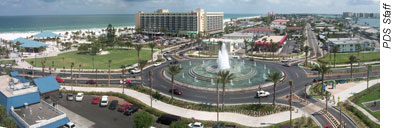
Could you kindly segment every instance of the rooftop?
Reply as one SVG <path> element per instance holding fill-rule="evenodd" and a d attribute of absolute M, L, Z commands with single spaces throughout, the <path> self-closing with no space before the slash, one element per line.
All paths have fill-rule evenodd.
<path fill-rule="evenodd" d="M 289 22 L 289 20 L 281 19 L 277 19 L 273 20 L 273 22 Z"/>
<path fill-rule="evenodd" d="M 48 45 L 44 43 L 32 40 L 29 40 L 21 37 L 19 38 L 18 38 L 12 41 L 14 43 L 19 42 L 21 43 L 20 47 L 25 48 L 38 48 L 42 46 L 43 47 L 48 47 Z"/>
<path fill-rule="evenodd" d="M 223 37 L 234 36 L 242 36 L 253 37 L 253 34 L 251 33 L 243 33 L 239 32 L 236 32 L 232 33 L 223 35 Z"/>
<path fill-rule="evenodd" d="M 258 27 L 256 28 L 250 28 L 245 31 L 274 31 L 271 29 L 262 27 Z"/>
<path fill-rule="evenodd" d="M 33 36 L 36 38 L 50 38 L 59 37 L 59 35 L 51 32 L 42 32 Z"/>
<path fill-rule="evenodd" d="M 1 76 L 0 77 L 0 92 L 4 94 L 6 97 L 10 97 L 25 94 L 35 92 L 37 92 L 37 87 L 33 85 L 30 84 L 30 82 L 21 81 L 17 78 L 14 78 L 7 75 L 3 75 Z"/>
<path fill-rule="evenodd" d="M 31 104 L 26 107 L 23 107 L 15 108 L 14 111 L 21 119 L 29 125 L 31 126 L 32 125 L 40 123 L 45 123 L 45 121 L 49 120 L 61 115 L 65 117 L 65 113 L 53 107 L 44 101 L 41 100 L 41 102 L 35 104 Z"/>
<path fill-rule="evenodd" d="M 44 93 L 60 89 L 60 86 L 56 80 L 54 76 L 50 75 L 51 76 L 44 77 L 33 79 L 33 80 L 35 84 L 38 88 L 40 92 L 40 93 Z"/>

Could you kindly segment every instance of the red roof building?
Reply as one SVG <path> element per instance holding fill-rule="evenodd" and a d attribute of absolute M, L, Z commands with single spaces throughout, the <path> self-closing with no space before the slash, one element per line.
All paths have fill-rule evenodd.
<path fill-rule="evenodd" d="M 272 24 L 281 24 L 282 25 L 287 23 L 288 21 L 289 23 L 289 20 L 283 19 L 276 19 L 272 21 Z"/>

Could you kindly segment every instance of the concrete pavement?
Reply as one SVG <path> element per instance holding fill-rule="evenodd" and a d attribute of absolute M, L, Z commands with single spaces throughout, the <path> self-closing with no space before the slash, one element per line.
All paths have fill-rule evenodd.
<path fill-rule="evenodd" d="M 256 127 L 267 126 L 289 120 L 289 111 L 285 111 L 287 112 L 282 112 L 261 117 L 253 117 L 237 113 L 223 112 L 220 113 L 220 121 L 224 121 L 233 122 L 243 125 L 252 127 Z M 172 114 L 186 118 L 193 118 L 197 120 L 216 121 L 217 112 L 212 112 L 200 111 L 188 109 L 183 108 L 172 105 L 156 100 L 154 100 L 153 104 L 153 108 L 157 109 L 166 113 Z M 124 93 L 129 96 L 133 97 L 150 106 L 150 96 L 130 89 L 125 89 Z M 116 92 L 121 93 L 123 89 L 119 88 L 103 88 L 81 87 L 73 87 L 74 90 L 79 91 L 94 92 L 92 91 L 99 92 Z M 307 116 L 307 114 L 298 108 L 298 112 L 294 111 L 293 114 L 293 119 L 298 118 L 303 116 Z M 62 86 L 69 90 L 72 88 L 68 86 Z"/>

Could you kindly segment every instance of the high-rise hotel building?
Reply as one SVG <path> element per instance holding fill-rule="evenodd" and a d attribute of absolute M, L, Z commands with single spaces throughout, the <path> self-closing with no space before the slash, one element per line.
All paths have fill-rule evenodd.
<path fill-rule="evenodd" d="M 175 34 L 181 32 L 184 34 L 196 34 L 200 33 L 203 34 L 206 32 L 212 34 L 223 32 L 223 22 L 224 12 L 206 12 L 202 9 L 196 9 L 195 11 L 187 12 L 169 12 L 168 9 L 160 9 L 155 12 L 151 13 L 145 13 L 141 11 L 135 14 L 135 18 L 136 28 L 138 28 L 145 32 L 153 32 L 151 31 L 157 32 L 162 30 L 166 30 L 169 33 Z"/>

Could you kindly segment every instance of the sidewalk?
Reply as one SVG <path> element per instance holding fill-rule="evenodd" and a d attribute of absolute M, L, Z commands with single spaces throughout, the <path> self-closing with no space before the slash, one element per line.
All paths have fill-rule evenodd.
<path fill-rule="evenodd" d="M 349 102 L 349 103 L 364 114 L 370 119 L 375 122 L 375 123 L 380 124 L 380 121 L 372 115 L 367 111 L 361 107 L 356 104 L 355 104 L 351 102 Z"/>
<path fill-rule="evenodd" d="M 327 89 L 326 90 L 330 92 L 334 97 L 335 98 L 334 101 L 336 101 L 338 97 L 340 97 L 340 101 L 344 101 L 355 94 L 360 92 L 366 89 L 367 89 L 367 82 L 365 81 L 361 81 L 359 82 L 354 82 L 342 84 L 338 84 L 335 89 L 331 89 L 331 86 L 327 87 Z M 379 79 L 375 80 L 370 80 L 369 83 L 369 87 L 370 87 L 378 83 L 379 83 Z M 336 103 L 332 104 L 333 105 L 337 105 L 337 101 Z"/>
<path fill-rule="evenodd" d="M 220 112 L 220 121 L 224 121 L 233 122 L 243 125 L 251 127 L 258 127 L 267 126 L 275 124 L 289 120 L 289 111 L 285 111 L 287 112 L 282 112 L 261 117 L 253 117 L 241 114 L 226 112 Z M 216 121 L 217 119 L 217 112 L 210 112 L 187 109 L 175 106 L 156 100 L 154 100 L 153 104 L 153 108 L 157 109 L 166 113 L 172 114 L 186 118 L 193 118 L 197 120 Z M 79 91 L 94 92 L 115 92 L 122 93 L 122 88 L 107 88 L 85 87 L 73 87 L 73 89 Z M 145 104 L 150 105 L 150 96 L 130 89 L 125 89 L 124 93 L 129 96 L 130 96 L 139 100 Z M 297 112 L 295 107 L 295 111 L 291 114 L 293 114 L 293 119 L 298 118 L 303 116 L 307 116 L 307 114 L 301 110 Z M 67 86 L 63 86 L 69 91 L 71 87 Z"/>

